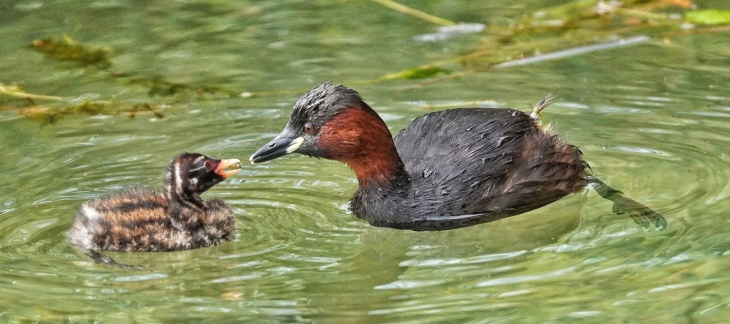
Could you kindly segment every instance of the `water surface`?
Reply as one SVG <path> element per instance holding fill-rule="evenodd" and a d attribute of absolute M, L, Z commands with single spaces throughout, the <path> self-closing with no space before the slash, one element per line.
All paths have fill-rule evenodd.
<path fill-rule="evenodd" d="M 73 97 L 88 95 L 134 102 L 170 102 L 164 118 L 73 115 L 49 125 L 27 120 L 12 110 L 0 111 L 0 279 L 0 321 L 145 322 L 211 321 L 280 322 L 562 322 L 570 319 L 591 322 L 720 322 L 729 316 L 730 225 L 729 147 L 730 100 L 728 94 L 730 38 L 727 33 L 699 34 L 525 66 L 492 70 L 420 86 L 418 80 L 371 83 L 360 82 L 467 51 L 478 39 L 473 35 L 435 43 L 415 43 L 413 36 L 434 32 L 436 26 L 368 2 L 286 1 L 131 3 L 111 1 L 84 3 L 10 1 L 0 11 L 1 83 L 21 85 L 30 92 Z M 285 125 L 292 104 L 307 88 L 327 79 L 357 88 L 395 132 L 434 105 L 466 101 L 488 101 L 526 110 L 548 92 L 560 99 L 546 111 L 547 119 L 560 134 L 581 149 L 598 177 L 666 216 L 670 228 L 663 231 L 645 231 L 628 218 L 612 214 L 611 204 L 591 192 L 573 195 L 545 208 L 498 222 L 451 231 L 423 233 L 370 227 L 347 212 L 347 201 L 357 184 L 346 165 L 293 155 L 270 163 L 247 166 L 241 174 L 216 186 L 205 195 L 227 200 L 234 209 L 238 225 L 236 240 L 218 247 L 170 253 L 109 253 L 120 262 L 145 265 L 145 270 L 133 271 L 95 265 L 67 244 L 65 235 L 75 211 L 83 201 L 105 195 L 129 183 L 160 187 L 166 161 L 182 151 L 196 151 L 219 157 L 246 159 Z M 222 86 L 242 92 L 265 93 L 252 98 L 148 97 L 147 89 L 109 78 L 105 73 L 58 62 L 25 48 L 33 39 L 69 34 L 84 42 L 113 47 L 113 68 L 143 76 L 161 75 L 178 82 Z M 420 8 L 457 21 L 492 22 L 517 17 L 539 5 L 540 1 L 458 5 L 443 1 Z M 18 100 L 0 97 L 1 106 L 19 105 Z"/>

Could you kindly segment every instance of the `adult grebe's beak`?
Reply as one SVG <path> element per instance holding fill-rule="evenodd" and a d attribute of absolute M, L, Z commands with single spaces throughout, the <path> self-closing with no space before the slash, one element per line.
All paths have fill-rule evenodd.
<path fill-rule="evenodd" d="M 268 161 L 285 155 L 294 152 L 304 143 L 304 137 L 290 137 L 280 134 L 267 144 L 263 146 L 252 155 L 249 160 L 253 163 L 259 163 Z"/>

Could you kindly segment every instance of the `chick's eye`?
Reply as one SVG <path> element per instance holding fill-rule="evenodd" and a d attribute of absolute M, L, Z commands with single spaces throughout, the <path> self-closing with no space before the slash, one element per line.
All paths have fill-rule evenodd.
<path fill-rule="evenodd" d="M 209 171 L 211 171 L 215 168 L 215 164 L 211 161 L 210 160 L 206 160 L 204 163 L 204 167 Z"/>
<path fill-rule="evenodd" d="M 314 133 L 315 129 L 315 126 L 310 122 L 308 122 L 304 124 L 303 131 L 305 134 L 310 135 Z"/>

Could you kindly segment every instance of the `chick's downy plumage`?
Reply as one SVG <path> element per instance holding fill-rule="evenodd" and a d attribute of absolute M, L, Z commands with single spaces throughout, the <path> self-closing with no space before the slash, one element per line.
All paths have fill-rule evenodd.
<path fill-rule="evenodd" d="M 167 251 L 191 249 L 221 244 L 233 238 L 235 230 L 235 221 L 231 208 L 221 200 L 203 200 L 199 195 L 238 171 L 239 160 L 219 160 L 195 153 L 186 153 L 178 156 L 170 162 L 166 172 L 163 192 L 137 187 L 126 188 L 108 197 L 85 202 L 78 210 L 68 235 L 71 244 L 88 250 L 127 251 Z"/>

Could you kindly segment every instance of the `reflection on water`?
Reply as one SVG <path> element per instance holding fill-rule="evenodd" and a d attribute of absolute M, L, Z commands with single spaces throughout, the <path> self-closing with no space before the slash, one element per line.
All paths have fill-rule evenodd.
<path fill-rule="evenodd" d="M 423 63 L 469 45 L 470 37 L 425 44 L 412 41 L 413 36 L 430 32 L 420 21 L 393 17 L 389 11 L 363 15 L 366 4 L 281 2 L 208 5 L 202 3 L 136 4 L 105 2 L 88 5 L 18 2 L 0 11 L 2 84 L 16 82 L 26 87 L 69 97 L 89 93 L 148 101 L 144 90 L 111 81 L 94 73 L 48 61 L 22 48 L 32 39 L 66 32 L 114 46 L 113 64 L 126 71 L 165 75 L 171 79 L 270 93 L 259 98 L 180 99 L 186 108 L 169 111 L 163 119 L 71 116 L 54 125 L 43 126 L 17 117 L 13 111 L 0 111 L 0 288 L 0 322 L 35 321 L 175 322 L 185 318 L 191 321 L 322 322 L 540 322 L 576 319 L 597 322 L 691 321 L 716 322 L 728 317 L 730 227 L 729 136 L 730 102 L 726 95 L 728 38 L 724 33 L 677 38 L 675 46 L 644 45 L 528 66 L 496 70 L 414 88 L 413 80 L 360 86 L 357 82 Z M 182 151 L 199 151 L 213 156 L 245 159 L 283 127 L 295 98 L 314 84 L 331 78 L 354 87 L 385 116 L 394 132 L 425 111 L 412 102 L 479 101 L 495 100 L 525 110 L 549 91 L 561 98 L 545 114 L 559 134 L 580 147 L 596 176 L 667 217 L 669 228 L 661 232 L 642 230 L 631 219 L 611 213 L 611 203 L 590 192 L 577 194 L 535 211 L 497 222 L 452 231 L 424 233 L 370 227 L 347 212 L 347 201 L 357 185 L 350 170 L 336 162 L 292 156 L 273 163 L 245 166 L 239 176 L 223 182 L 204 195 L 229 201 L 238 220 L 236 240 L 218 247 L 168 253 L 109 253 L 118 262 L 145 265 L 146 270 L 132 271 L 96 265 L 66 243 L 65 235 L 75 210 L 84 201 L 132 184 L 159 187 L 167 160 Z M 484 8 L 453 6 L 444 14 L 469 17 Z M 513 15 L 516 7 L 509 5 L 502 14 Z M 489 4 L 494 16 L 501 6 Z"/>

